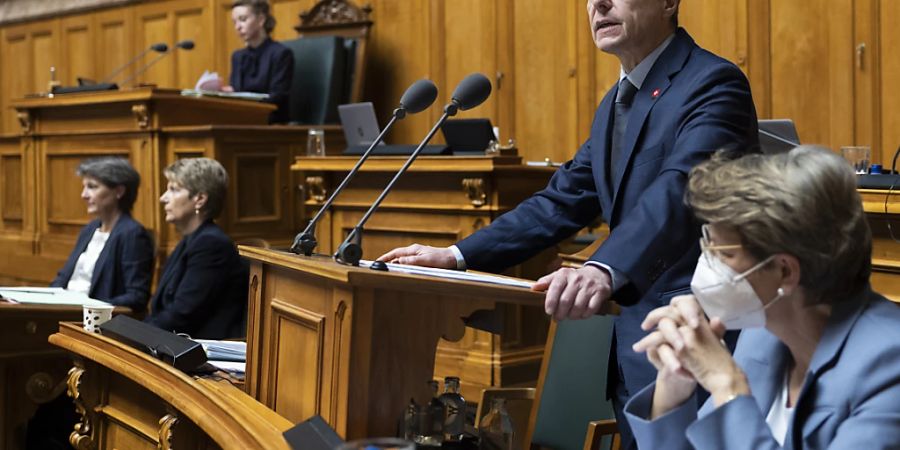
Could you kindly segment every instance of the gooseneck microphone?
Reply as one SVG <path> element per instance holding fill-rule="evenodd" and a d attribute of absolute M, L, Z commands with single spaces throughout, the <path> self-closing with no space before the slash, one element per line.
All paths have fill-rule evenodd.
<path fill-rule="evenodd" d="M 173 52 L 172 50 L 167 48 L 158 56 L 136 71 L 128 78 L 122 82 L 122 86 L 131 81 L 143 73 L 165 56 Z M 192 50 L 194 47 L 194 41 L 190 40 L 185 40 L 175 43 L 174 48 L 180 48 L 186 50 Z"/>
<path fill-rule="evenodd" d="M 457 86 L 452 94 L 450 102 L 445 105 L 443 114 L 393 178 L 370 207 L 340 246 L 334 256 L 335 261 L 344 264 L 358 266 L 362 255 L 361 239 L 364 225 L 392 189 L 396 182 L 406 171 L 429 141 L 448 118 L 457 114 L 460 110 L 464 111 L 476 107 L 482 103 L 489 97 L 492 87 L 488 78 L 479 73 L 473 73 L 464 78 Z M 386 264 L 373 264 L 372 269 L 379 270 L 387 270 Z"/>
<path fill-rule="evenodd" d="M 389 122 L 377 137 L 369 146 L 355 165 L 310 221 L 304 230 L 296 236 L 291 247 L 293 253 L 310 256 L 317 245 L 317 241 L 314 234 L 316 226 L 321 217 L 331 206 L 336 197 L 346 186 L 355 175 L 374 149 L 381 141 L 397 120 L 401 120 L 408 114 L 414 114 L 425 110 L 435 101 L 438 92 L 436 87 L 432 81 L 425 79 L 421 79 L 412 84 L 404 93 L 401 98 L 399 107 L 395 109 Z"/>
<path fill-rule="evenodd" d="M 152 51 L 165 54 L 168 50 L 168 45 L 164 43 L 157 43 L 144 50 L 129 61 L 116 69 L 99 83 L 106 83 L 110 82 L 123 71 L 123 70 L 132 65 L 149 52 Z"/>

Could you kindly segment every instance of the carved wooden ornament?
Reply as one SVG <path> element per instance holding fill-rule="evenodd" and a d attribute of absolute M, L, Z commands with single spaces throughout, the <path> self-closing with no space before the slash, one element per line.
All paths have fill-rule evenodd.
<path fill-rule="evenodd" d="M 361 8 L 346 0 L 322 0 L 309 10 L 300 14 L 301 22 L 301 27 L 306 27 L 325 26 L 337 24 L 344 24 L 358 22 L 366 22 L 370 20 L 369 15 L 372 10 L 371 6 L 367 5 Z"/>
<path fill-rule="evenodd" d="M 77 450 L 93 450 L 95 447 L 93 436 L 93 431 L 88 411 L 80 394 L 79 390 L 81 382 L 81 378 L 84 372 L 84 368 L 79 366 L 76 361 L 76 365 L 69 370 L 67 382 L 67 395 L 72 398 L 81 421 L 74 426 L 74 431 L 70 434 L 69 439 L 70 444 Z"/>

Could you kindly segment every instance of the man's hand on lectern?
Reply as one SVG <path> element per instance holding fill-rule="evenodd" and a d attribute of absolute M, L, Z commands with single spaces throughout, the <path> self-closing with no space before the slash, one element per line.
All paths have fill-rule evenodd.
<path fill-rule="evenodd" d="M 612 283 L 610 275 L 605 269 L 591 265 L 587 265 L 577 269 L 563 268 L 541 278 L 531 288 L 536 291 L 546 291 L 545 302 L 545 312 L 557 320 L 568 319 L 582 319 L 590 317 L 598 312 L 605 302 L 610 298 L 612 291 Z"/>
<path fill-rule="evenodd" d="M 457 269 L 457 262 L 453 252 L 448 247 L 442 248 L 431 247 L 418 244 L 414 244 L 406 247 L 397 248 L 379 257 L 378 260 L 383 262 L 451 269 Z"/>

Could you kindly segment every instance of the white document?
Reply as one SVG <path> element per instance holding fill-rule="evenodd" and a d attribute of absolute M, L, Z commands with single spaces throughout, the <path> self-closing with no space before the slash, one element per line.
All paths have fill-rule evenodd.
<path fill-rule="evenodd" d="M 199 77 L 195 85 L 195 90 L 220 91 L 222 82 L 220 77 L 217 72 L 210 72 L 207 70 Z"/>
<path fill-rule="evenodd" d="M 437 278 L 450 279 L 480 283 L 495 284 L 505 286 L 525 288 L 529 289 L 533 286 L 533 282 L 487 274 L 477 274 L 463 271 L 417 266 L 387 263 L 388 268 L 391 272 L 435 277 Z M 365 260 L 360 260 L 360 267 L 369 268 L 373 261 Z"/>
<path fill-rule="evenodd" d="M 215 91 L 191 89 L 181 90 L 181 96 L 200 97 L 205 96 L 240 99 L 258 101 L 269 99 L 269 94 L 252 92 L 229 92 Z"/>
<path fill-rule="evenodd" d="M 206 352 L 209 360 L 222 361 L 242 362 L 246 361 L 246 343 L 241 341 L 203 340 L 205 339 L 192 339 L 196 342 L 200 343 Z"/>
<path fill-rule="evenodd" d="M 70 291 L 57 287 L 0 287 L 0 295 L 5 299 L 20 303 L 61 305 L 84 306 L 109 306 L 108 303 L 88 297 L 85 293 Z"/>

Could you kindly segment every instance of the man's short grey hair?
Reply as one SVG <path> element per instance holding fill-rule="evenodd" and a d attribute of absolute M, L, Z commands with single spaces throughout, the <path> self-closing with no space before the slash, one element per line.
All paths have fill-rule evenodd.
<path fill-rule="evenodd" d="M 80 177 L 93 177 L 109 188 L 114 189 L 121 185 L 125 188 L 124 193 L 118 200 L 118 207 L 122 212 L 130 213 L 135 202 L 140 182 L 140 176 L 127 159 L 116 157 L 98 157 L 87 159 L 81 162 L 75 172 Z"/>
<path fill-rule="evenodd" d="M 185 158 L 176 161 L 164 169 L 164 175 L 171 182 L 175 182 L 187 190 L 192 197 L 200 193 L 207 194 L 207 202 L 201 210 L 205 219 L 213 219 L 219 216 L 224 206 L 228 182 L 228 176 L 224 168 L 218 161 L 208 158 Z"/>
<path fill-rule="evenodd" d="M 752 154 L 730 160 L 720 151 L 707 161 L 691 170 L 686 199 L 698 217 L 707 222 L 734 227 L 742 238 L 744 246 L 758 261 L 776 253 L 789 253 L 799 260 L 801 271 L 800 285 L 809 293 L 810 301 L 816 303 L 831 303 L 847 299 L 867 285 L 871 271 L 872 236 L 858 191 L 855 173 L 842 157 L 825 148 L 813 146 L 801 146 L 784 153 L 768 155 Z"/>

